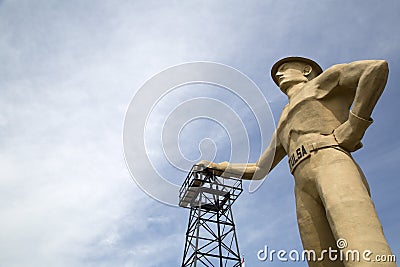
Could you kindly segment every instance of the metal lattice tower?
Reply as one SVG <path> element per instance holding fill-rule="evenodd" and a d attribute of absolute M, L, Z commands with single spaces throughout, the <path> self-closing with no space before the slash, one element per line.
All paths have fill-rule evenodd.
<path fill-rule="evenodd" d="M 181 267 L 192 266 L 211 266 L 228 267 L 241 265 L 241 260 L 231 207 L 233 203 L 242 192 L 242 183 L 241 179 L 226 176 L 215 170 L 194 165 L 185 180 L 180 190 L 179 205 L 190 209 L 189 220 L 186 235 L 186 239 L 182 263 Z"/>

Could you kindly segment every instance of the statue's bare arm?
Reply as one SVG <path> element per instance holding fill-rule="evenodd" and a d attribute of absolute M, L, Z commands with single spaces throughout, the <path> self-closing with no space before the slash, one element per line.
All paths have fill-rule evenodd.
<path fill-rule="evenodd" d="M 217 163 L 205 161 L 200 162 L 197 164 L 201 165 L 218 170 L 222 173 L 226 171 L 226 175 L 231 175 L 247 180 L 253 180 L 251 179 L 259 180 L 264 178 L 284 157 L 286 153 L 275 132 L 272 137 L 270 144 L 260 157 L 256 163 L 249 163 L 245 164 L 239 163 L 231 163 L 227 162 Z"/>
<path fill-rule="evenodd" d="M 367 120 L 369 120 L 372 112 L 385 87 L 388 76 L 388 63 L 384 60 L 363 60 L 343 65 L 340 76 L 339 85 L 344 87 L 357 88 L 351 111 L 358 116 Z"/>
<path fill-rule="evenodd" d="M 356 151 L 360 146 L 360 142 L 367 128 L 373 121 L 370 117 L 375 106 L 385 87 L 388 76 L 388 65 L 386 61 L 382 60 L 363 60 L 341 65 L 338 86 L 346 89 L 355 90 L 355 94 L 351 109 L 347 120 L 334 131 L 334 135 L 340 145 L 350 151 Z"/>

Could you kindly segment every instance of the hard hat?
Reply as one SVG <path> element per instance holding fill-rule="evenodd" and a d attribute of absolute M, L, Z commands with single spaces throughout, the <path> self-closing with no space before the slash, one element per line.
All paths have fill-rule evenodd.
<path fill-rule="evenodd" d="M 292 57 L 286 57 L 281 59 L 274 64 L 271 69 L 271 74 L 272 78 L 277 85 L 279 86 L 279 82 L 275 74 L 276 74 L 280 66 L 285 63 L 290 62 L 296 61 L 305 63 L 311 66 L 312 70 L 311 74 L 314 74 L 314 78 L 315 77 L 322 73 L 323 71 L 319 64 L 312 60 L 307 58 L 294 56 L 290 56 Z"/>

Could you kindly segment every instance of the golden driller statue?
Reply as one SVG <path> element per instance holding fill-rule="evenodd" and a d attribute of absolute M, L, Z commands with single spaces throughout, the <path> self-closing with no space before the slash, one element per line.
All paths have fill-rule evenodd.
<path fill-rule="evenodd" d="M 350 153 L 362 147 L 361 140 L 367 128 L 373 121 L 370 116 L 385 87 L 388 75 L 388 63 L 383 60 L 367 60 L 335 65 L 323 71 L 317 63 L 309 59 L 300 57 L 287 57 L 275 63 L 271 71 L 273 80 L 288 97 L 289 102 L 284 108 L 269 146 L 255 164 L 232 164 L 227 162 L 217 163 L 202 161 L 199 164 L 209 168 L 235 173 L 243 179 L 263 179 L 287 154 L 291 173 L 294 175 L 297 219 L 304 250 L 314 250 L 317 255 L 330 248 L 335 249 L 337 240 L 346 239 L 347 247 L 343 250 L 343 254 L 352 250 L 359 250 L 360 260 L 331 261 L 327 256 L 321 261 L 309 261 L 309 266 L 397 266 L 394 262 L 381 263 L 368 261 L 376 256 L 392 254 L 383 233 L 382 227 L 370 196 L 369 186 L 362 171 L 352 157 Z M 365 251 L 372 251 L 364 258 L 362 254 Z"/>

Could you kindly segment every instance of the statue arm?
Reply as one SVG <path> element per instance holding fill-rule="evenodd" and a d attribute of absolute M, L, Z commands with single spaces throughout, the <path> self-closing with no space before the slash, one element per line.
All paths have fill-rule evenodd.
<path fill-rule="evenodd" d="M 373 121 L 370 117 L 375 106 L 385 87 L 388 75 L 388 65 L 386 61 L 382 60 L 366 60 L 362 61 L 357 61 L 343 66 L 341 70 L 339 81 L 339 86 L 343 88 L 354 88 L 355 94 L 351 110 L 350 110 L 348 119 L 336 129 L 333 134 L 340 145 L 350 151 L 354 151 L 361 147 L 361 140 L 367 128 Z"/>
<path fill-rule="evenodd" d="M 256 163 L 256 169 L 253 177 L 250 177 L 250 179 L 258 179 L 256 180 L 263 179 L 282 159 L 286 156 L 286 152 L 283 147 L 275 131 L 271 140 L 270 144 L 260 157 Z"/>
<path fill-rule="evenodd" d="M 254 179 L 259 180 L 264 178 L 284 157 L 286 153 L 275 132 L 268 147 L 263 153 L 256 163 L 231 163 L 227 162 L 215 163 L 206 161 L 202 161 L 197 164 L 204 165 L 210 168 L 220 171 L 219 175 L 225 172 L 227 176 L 231 175 L 246 180 L 250 180 Z"/>
<path fill-rule="evenodd" d="M 357 88 L 356 91 L 352 107 L 352 113 L 369 121 L 372 112 L 385 87 L 388 76 L 388 63 L 384 60 L 364 60 L 354 62 L 344 65 L 341 71 L 339 83 L 339 86 L 344 87 Z"/>

